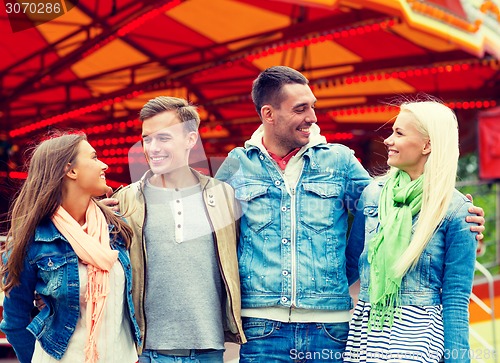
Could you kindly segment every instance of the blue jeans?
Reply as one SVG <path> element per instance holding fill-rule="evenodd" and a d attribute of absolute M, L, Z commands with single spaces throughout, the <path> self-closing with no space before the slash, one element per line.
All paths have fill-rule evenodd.
<path fill-rule="evenodd" d="M 139 363 L 206 363 L 223 363 L 223 356 L 224 350 L 214 350 L 213 352 L 201 353 L 196 353 L 194 349 L 189 356 L 176 356 L 159 354 L 156 350 L 144 350 L 139 359 Z"/>
<path fill-rule="evenodd" d="M 283 363 L 342 362 L 342 356 L 344 352 L 348 335 L 349 322 L 335 323 L 285 323 L 264 319 L 243 317 L 243 328 L 248 341 L 240 347 L 240 363 L 279 363 Z"/>

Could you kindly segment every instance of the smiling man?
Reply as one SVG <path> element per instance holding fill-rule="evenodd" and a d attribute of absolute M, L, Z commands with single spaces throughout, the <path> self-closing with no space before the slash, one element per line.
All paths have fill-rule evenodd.
<path fill-rule="evenodd" d="M 370 177 L 349 148 L 339 144 L 330 144 L 320 135 L 314 108 L 316 100 L 305 76 L 289 67 L 277 66 L 264 70 L 253 83 L 252 97 L 262 123 L 244 147 L 233 149 L 215 177 L 230 183 L 244 210 L 241 222 L 241 231 L 238 248 L 242 288 L 243 326 L 249 342 L 240 349 L 240 362 L 291 362 L 301 356 L 315 357 L 320 353 L 326 353 L 336 362 L 341 362 L 348 331 L 349 311 L 352 306 L 348 285 L 357 279 L 356 253 L 361 252 L 362 246 L 346 246 L 346 237 L 348 210 L 352 211 Z M 347 256 L 347 274 L 346 269 L 346 249 L 353 257 Z"/>
<path fill-rule="evenodd" d="M 141 180 L 117 191 L 112 197 L 118 199 L 120 212 L 124 215 L 135 233 L 130 252 L 133 272 L 133 298 L 144 347 L 138 362 L 180 362 L 223 363 L 224 340 L 240 343 L 246 341 L 241 329 L 240 306 L 240 289 L 236 251 L 237 226 L 235 218 L 238 214 L 233 191 L 229 185 L 201 174 L 188 166 L 189 155 L 198 138 L 199 116 L 195 108 L 183 99 L 171 97 L 158 97 L 147 102 L 140 112 L 144 153 L 150 168 Z"/>

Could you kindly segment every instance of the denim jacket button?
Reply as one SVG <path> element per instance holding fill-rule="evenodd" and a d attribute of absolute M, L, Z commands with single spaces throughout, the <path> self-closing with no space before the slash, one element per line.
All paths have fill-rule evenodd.
<path fill-rule="evenodd" d="M 282 273 L 283 276 L 287 276 L 289 273 L 287 270 L 283 270 Z"/>
<path fill-rule="evenodd" d="M 284 238 L 280 241 L 284 244 L 285 244 L 289 241 L 285 238 Z"/>
<path fill-rule="evenodd" d="M 288 207 L 285 206 L 281 207 L 281 211 L 284 212 L 288 211 L 287 210 L 287 208 Z"/>
<path fill-rule="evenodd" d="M 278 180 L 277 180 L 273 183 L 277 186 L 281 185 L 281 182 Z"/>
<path fill-rule="evenodd" d="M 264 160 L 264 156 L 262 155 L 260 155 L 259 158 L 260 160 Z"/>
<path fill-rule="evenodd" d="M 282 303 L 286 303 L 288 300 L 288 298 L 283 296 L 282 298 L 281 296 L 281 301 Z"/>

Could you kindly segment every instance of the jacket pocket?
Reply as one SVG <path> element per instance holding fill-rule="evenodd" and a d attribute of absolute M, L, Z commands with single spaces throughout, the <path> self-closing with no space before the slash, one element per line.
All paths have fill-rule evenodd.
<path fill-rule="evenodd" d="M 379 222 L 378 213 L 378 206 L 376 205 L 368 205 L 363 208 L 363 213 L 365 217 L 365 236 L 367 237 L 372 237 L 367 235 L 377 231 L 378 229 Z"/>
<path fill-rule="evenodd" d="M 258 233 L 272 223 L 272 212 L 271 203 L 268 192 L 270 185 L 256 184 L 249 184 L 235 185 L 235 196 L 240 202 L 243 215 L 247 217 L 245 219 L 249 228 Z"/>
<path fill-rule="evenodd" d="M 61 287 L 63 280 L 65 267 L 67 263 L 66 256 L 62 255 L 54 255 L 50 256 L 44 256 L 35 261 L 38 268 L 38 272 L 40 277 L 44 284 L 37 284 L 37 290 L 40 294 L 47 295 L 51 295 L 57 290 Z"/>
<path fill-rule="evenodd" d="M 304 195 L 300 200 L 298 215 L 302 224 L 311 229 L 318 232 L 331 228 L 334 224 L 334 215 L 335 211 L 344 211 L 343 201 L 337 197 L 341 194 L 342 188 L 339 184 L 333 183 L 302 183 L 302 187 L 304 191 Z"/>

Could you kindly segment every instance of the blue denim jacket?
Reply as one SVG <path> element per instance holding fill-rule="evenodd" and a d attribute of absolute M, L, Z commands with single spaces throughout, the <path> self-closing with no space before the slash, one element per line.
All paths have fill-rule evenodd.
<path fill-rule="evenodd" d="M 476 254 L 476 244 L 475 233 L 470 231 L 470 225 L 465 219 L 469 214 L 468 209 L 472 204 L 461 192 L 455 191 L 452 200 L 445 217 L 423 252 L 415 268 L 410 270 L 403 278 L 401 288 L 401 305 L 443 305 L 443 315 L 445 355 L 445 362 L 469 362 L 465 353 L 469 350 L 468 311 L 469 300 L 472 288 Z M 359 259 L 360 279 L 360 288 L 359 299 L 369 302 L 370 267 L 367 259 L 369 242 L 379 229 L 378 212 L 378 202 L 384 181 L 374 181 L 367 187 L 363 193 L 358 214 L 355 219 L 352 232 L 348 241 L 353 242 L 357 239 L 366 239 L 366 245 Z"/>
<path fill-rule="evenodd" d="M 24 267 L 20 277 L 21 284 L 13 288 L 3 302 L 4 311 L 0 329 L 6 334 L 8 341 L 12 344 L 20 363 L 30 363 L 34 350 L 35 339 L 39 340 L 44 350 L 56 359 L 60 359 L 66 350 L 70 339 L 75 329 L 80 313 L 80 293 L 78 269 L 78 258 L 66 238 L 62 236 L 50 220 L 45 220 L 36 229 L 33 240 L 29 244 L 24 262 Z M 111 241 L 111 247 L 119 252 L 118 258 L 125 271 L 128 310 L 135 341 L 140 343 L 140 334 L 135 318 L 131 292 L 132 286 L 132 275 L 130 261 L 128 253 L 122 241 L 119 237 Z M 35 291 L 40 294 L 46 306 L 32 319 L 30 314 L 33 308 L 34 295 Z"/>
<path fill-rule="evenodd" d="M 320 143 L 308 148 L 302 156 L 304 165 L 296 186 L 287 193 L 282 172 L 273 160 L 257 146 L 247 144 L 246 148 L 235 148 L 229 155 L 217 173 L 216 177 L 230 184 L 235 190 L 236 197 L 242 205 L 243 215 L 241 219 L 238 252 L 242 290 L 242 308 L 253 308 L 277 306 L 324 310 L 349 310 L 352 306 L 348 285 L 357 280 L 357 257 L 351 252 L 362 250 L 362 246 L 349 246 L 346 253 L 346 238 L 348 210 L 353 211 L 362 191 L 371 179 L 351 150 L 343 145 Z"/>

